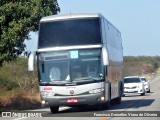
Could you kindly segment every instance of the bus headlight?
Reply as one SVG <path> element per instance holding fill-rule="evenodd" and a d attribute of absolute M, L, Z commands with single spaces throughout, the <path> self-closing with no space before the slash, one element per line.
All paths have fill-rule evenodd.
<path fill-rule="evenodd" d="M 46 97 L 51 97 L 55 95 L 55 93 L 51 92 L 41 92 L 41 96 Z"/>
<path fill-rule="evenodd" d="M 46 102 L 45 101 L 41 101 L 41 102 L 43 106 Z"/>
<path fill-rule="evenodd" d="M 91 94 L 95 94 L 100 93 L 104 91 L 104 88 L 97 88 L 99 89 L 90 90 L 89 93 Z"/>

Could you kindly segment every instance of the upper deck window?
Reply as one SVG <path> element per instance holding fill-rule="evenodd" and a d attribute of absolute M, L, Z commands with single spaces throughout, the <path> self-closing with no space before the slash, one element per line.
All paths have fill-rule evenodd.
<path fill-rule="evenodd" d="M 81 45 L 92 44 L 90 45 L 99 44 L 101 43 L 100 22 L 99 18 L 83 18 L 81 19 L 72 19 L 57 21 L 44 22 L 40 23 L 39 39 L 39 43 L 38 48 L 44 48 L 62 46 Z"/>

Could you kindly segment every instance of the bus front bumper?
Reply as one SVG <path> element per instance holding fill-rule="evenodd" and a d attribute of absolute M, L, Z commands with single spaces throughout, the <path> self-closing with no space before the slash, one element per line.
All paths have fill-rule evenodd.
<path fill-rule="evenodd" d="M 103 91 L 102 93 L 94 94 L 74 96 L 62 96 L 46 97 L 41 97 L 42 101 L 42 105 L 45 106 L 72 106 L 87 105 L 93 105 L 103 103 L 107 102 L 106 101 Z"/>

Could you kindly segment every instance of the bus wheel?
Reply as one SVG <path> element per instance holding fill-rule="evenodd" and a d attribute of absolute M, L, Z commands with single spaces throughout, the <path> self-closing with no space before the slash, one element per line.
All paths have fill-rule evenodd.
<path fill-rule="evenodd" d="M 121 96 L 123 95 L 122 88 L 122 83 L 119 88 L 119 96 L 113 100 L 113 103 L 118 104 L 122 103 L 121 102 Z"/>
<path fill-rule="evenodd" d="M 108 100 L 105 104 L 105 106 L 108 110 L 109 109 L 111 105 L 111 100 L 112 102 L 111 97 L 111 85 L 108 93 Z"/>
<path fill-rule="evenodd" d="M 50 109 L 52 113 L 57 113 L 59 109 L 59 106 L 51 106 Z"/>
<path fill-rule="evenodd" d="M 121 102 L 121 96 L 120 96 L 116 98 L 115 97 L 114 102 L 116 104 L 120 104 Z"/>
<path fill-rule="evenodd" d="M 111 101 L 112 100 L 106 102 L 106 108 L 109 109 L 111 105 Z"/>

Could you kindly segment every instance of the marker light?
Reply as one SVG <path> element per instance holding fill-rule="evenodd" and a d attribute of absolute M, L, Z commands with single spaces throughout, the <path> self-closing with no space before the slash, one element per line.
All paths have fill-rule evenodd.
<path fill-rule="evenodd" d="M 98 89 L 90 90 L 89 93 L 91 94 L 95 94 L 100 93 L 104 91 L 104 88 L 100 88 Z"/>
<path fill-rule="evenodd" d="M 102 97 L 100 99 L 101 101 L 105 101 L 103 100 L 106 98 Z"/>
<path fill-rule="evenodd" d="M 45 104 L 45 101 L 40 102 L 43 104 Z"/>

